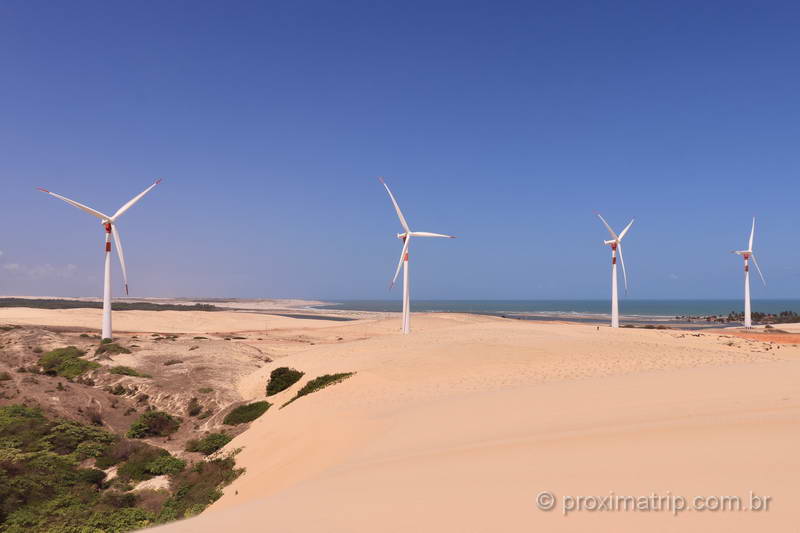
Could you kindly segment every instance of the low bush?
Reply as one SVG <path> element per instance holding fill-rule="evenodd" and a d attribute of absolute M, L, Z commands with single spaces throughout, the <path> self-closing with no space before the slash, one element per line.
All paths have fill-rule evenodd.
<path fill-rule="evenodd" d="M 152 376 L 148 374 L 140 372 L 130 367 L 124 366 L 114 366 L 109 369 L 109 372 L 113 374 L 130 376 L 134 377 L 151 378 Z"/>
<path fill-rule="evenodd" d="M 212 433 L 200 439 L 193 439 L 186 443 L 186 451 L 203 453 L 205 455 L 209 455 L 219 450 L 234 438 L 224 433 Z"/>
<path fill-rule="evenodd" d="M 287 367 L 280 367 L 273 370 L 270 375 L 270 379 L 266 388 L 266 395 L 271 396 L 285 390 L 301 379 L 304 373 L 295 369 Z"/>
<path fill-rule="evenodd" d="M 236 469 L 233 457 L 229 457 L 199 462 L 192 467 L 175 476 L 172 481 L 172 485 L 175 489 L 174 496 L 165 503 L 158 519 L 161 522 L 176 520 L 193 516 L 199 513 L 206 507 L 221 497 L 222 493 L 220 489 L 235 480 L 245 469 Z"/>
<path fill-rule="evenodd" d="M 187 409 L 187 414 L 192 417 L 199 415 L 202 411 L 202 407 L 196 397 L 193 397 L 189 402 Z"/>
<path fill-rule="evenodd" d="M 128 349 L 116 343 L 110 342 L 106 343 L 104 342 L 96 349 L 95 354 L 96 356 L 104 354 L 108 356 L 112 355 L 125 354 L 129 354 L 132 352 Z"/>
<path fill-rule="evenodd" d="M 255 420 L 266 412 L 271 405 L 269 402 L 261 401 L 245 405 L 238 406 L 225 416 L 223 423 L 227 425 L 236 425 L 249 422 Z"/>
<path fill-rule="evenodd" d="M 38 363 L 46 374 L 51 375 L 58 375 L 70 379 L 75 378 L 87 371 L 99 367 L 98 363 L 80 358 L 86 353 L 73 346 L 68 347 L 55 349 L 44 354 L 39 358 Z"/>
<path fill-rule="evenodd" d="M 169 359 L 162 364 L 165 366 L 169 366 L 183 363 L 183 361 L 179 359 Z"/>
<path fill-rule="evenodd" d="M 167 436 L 177 431 L 181 423 L 180 419 L 161 411 L 148 411 L 141 415 L 137 421 L 132 424 L 127 434 L 128 438 L 144 438 L 154 436 Z"/>
<path fill-rule="evenodd" d="M 8 372 L 4 371 L 2 372 L 0 372 L 0 381 L 7 381 L 12 379 L 12 377 Z"/>
<path fill-rule="evenodd" d="M 304 396 L 323 389 L 327 387 L 338 383 L 350 377 L 356 373 L 354 372 L 350 372 L 346 373 L 328 374 L 313 379 L 304 385 L 297 393 L 294 397 L 280 407 L 284 407 L 296 400 Z"/>
<path fill-rule="evenodd" d="M 200 393 L 205 394 L 213 392 L 214 389 L 209 387 L 205 387 L 198 389 L 199 394 Z"/>

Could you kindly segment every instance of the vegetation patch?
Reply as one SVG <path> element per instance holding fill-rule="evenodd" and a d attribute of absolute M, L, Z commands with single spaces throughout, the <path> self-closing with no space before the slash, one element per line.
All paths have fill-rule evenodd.
<path fill-rule="evenodd" d="M 136 377 L 149 378 L 153 377 L 150 374 L 142 373 L 130 367 L 120 365 L 109 368 L 109 372 L 113 374 L 129 376 Z"/>
<path fill-rule="evenodd" d="M 165 366 L 170 366 L 183 363 L 183 361 L 179 359 L 169 359 L 162 364 Z"/>
<path fill-rule="evenodd" d="M 165 502 L 159 516 L 159 521 L 163 522 L 190 517 L 200 513 L 206 507 L 222 496 L 221 487 L 229 484 L 237 478 L 245 469 L 235 469 L 235 459 L 231 456 L 223 458 L 198 462 L 192 468 L 188 469 L 172 478 L 172 485 L 175 489 L 174 496 Z"/>
<path fill-rule="evenodd" d="M 346 373 L 328 374 L 316 378 L 310 381 L 300 389 L 294 397 L 282 405 L 281 408 L 304 396 L 323 389 L 329 386 L 339 383 L 355 374 L 355 372 L 350 372 Z"/>
<path fill-rule="evenodd" d="M 0 381 L 8 381 L 12 379 L 12 377 L 8 372 L 4 371 L 2 372 L 0 372 Z"/>
<path fill-rule="evenodd" d="M 249 404 L 238 406 L 225 416 L 223 423 L 227 425 L 236 425 L 253 421 L 265 413 L 272 404 L 266 401 L 260 401 Z"/>
<path fill-rule="evenodd" d="M 285 390 L 298 381 L 304 374 L 303 372 L 289 367 L 281 367 L 273 370 L 270 375 L 270 379 L 266 388 L 266 395 L 271 396 Z"/>
<path fill-rule="evenodd" d="M 40 358 L 38 363 L 42 368 L 44 373 L 51 375 L 56 375 L 71 379 L 76 377 L 91 369 L 97 368 L 101 365 L 95 362 L 86 360 L 81 358 L 86 353 L 73 346 L 55 349 L 44 354 Z"/>
<path fill-rule="evenodd" d="M 9 533 L 36 532 L 70 533 L 85 532 L 126 532 L 195 515 L 221 496 L 221 488 L 235 479 L 244 470 L 235 468 L 234 458 L 230 456 L 189 466 L 166 451 L 139 441 L 121 439 L 96 428 L 67 421 L 47 419 L 40 409 L 16 405 L 0 407 L 0 531 Z M 169 475 L 170 489 L 130 492 L 133 482 L 158 475 Z M 108 484 L 102 469 L 118 464 L 118 477 Z M 88 457 L 96 457 L 95 468 L 82 468 L 81 463 Z"/>
<path fill-rule="evenodd" d="M 95 352 L 95 356 L 104 355 L 108 356 L 122 354 L 130 354 L 131 352 L 129 349 L 116 343 L 112 342 L 104 342 L 108 339 L 104 339 L 103 343 L 97 348 Z"/>
<path fill-rule="evenodd" d="M 181 424 L 181 420 L 167 413 L 160 411 L 147 411 L 139 417 L 137 421 L 132 424 L 127 434 L 128 438 L 143 438 L 157 436 L 165 437 L 177 431 Z"/>
<path fill-rule="evenodd" d="M 202 411 L 202 406 L 196 397 L 193 397 L 189 402 L 187 409 L 187 414 L 192 417 L 199 415 Z"/>
<path fill-rule="evenodd" d="M 209 387 L 204 387 L 199 389 L 198 388 L 198 392 L 205 394 L 213 392 L 214 389 Z"/>
<path fill-rule="evenodd" d="M 186 451 L 193 452 L 198 452 L 205 455 L 209 455 L 219 450 L 234 438 L 224 433 L 212 433 L 200 439 L 194 439 L 189 441 L 186 445 Z"/>

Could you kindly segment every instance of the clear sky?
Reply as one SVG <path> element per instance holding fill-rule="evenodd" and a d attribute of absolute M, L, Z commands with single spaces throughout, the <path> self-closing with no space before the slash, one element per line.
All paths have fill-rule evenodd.
<path fill-rule="evenodd" d="M 400 252 L 399 223 L 376 176 L 385 175 L 414 230 L 456 234 L 457 240 L 420 239 L 412 243 L 412 294 L 416 299 L 605 298 L 609 290 L 609 250 L 600 243 L 608 235 L 593 213 L 600 210 L 617 229 L 637 217 L 624 245 L 633 298 L 738 298 L 741 293 L 741 260 L 728 251 L 746 247 L 751 216 L 757 215 L 756 250 L 770 285 L 753 289 L 755 298 L 800 297 L 800 149 L 800 6 L 794 2 L 409 2 L 177 2 L 63 2 L 4 0 L 0 10 L 0 294 L 101 295 L 103 233 L 96 219 L 34 189 L 42 186 L 111 213 L 159 176 L 165 181 L 120 220 L 133 296 L 184 296 L 374 298 L 400 297 L 386 289 Z M 120 271 L 114 259 L 115 293 L 121 293 Z"/>

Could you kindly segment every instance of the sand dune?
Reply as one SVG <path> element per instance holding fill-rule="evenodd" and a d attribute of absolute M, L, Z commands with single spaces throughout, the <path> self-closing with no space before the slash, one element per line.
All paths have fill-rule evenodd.
<path fill-rule="evenodd" d="M 279 409 L 273 408 L 228 446 L 243 449 L 236 459 L 248 472 L 225 490 L 225 496 L 199 517 L 162 528 L 177 531 L 217 531 L 224 526 L 239 531 L 472 531 L 587 530 L 634 531 L 783 530 L 797 523 L 800 428 L 800 349 L 727 336 L 670 331 L 597 329 L 593 326 L 532 323 L 466 315 L 415 316 L 413 335 L 405 337 L 393 332 L 397 320 L 347 323 L 328 327 L 315 333 L 334 336 L 360 331 L 360 340 L 311 346 L 279 360 L 246 379 L 254 397 L 261 394 L 270 368 L 287 364 L 306 371 L 306 379 L 328 372 L 358 371 L 351 379 Z M 769 512 L 707 512 L 576 512 L 564 517 L 560 507 L 564 496 L 604 496 L 615 495 L 647 496 L 653 493 L 686 497 L 739 496 L 749 506 L 749 492 L 772 498 Z M 545 512 L 535 507 L 538 492 L 550 490 L 559 498 L 555 511 Z M 303 382 L 275 397 L 277 403 L 287 400 Z"/>
<path fill-rule="evenodd" d="M 161 527 L 167 531 L 365 531 L 712 531 L 792 530 L 798 522 L 800 459 L 800 348 L 791 334 L 780 344 L 774 336 L 737 336 L 734 330 L 695 332 L 629 329 L 509 320 L 493 317 L 452 314 L 415 315 L 410 337 L 398 334 L 399 318 L 336 322 L 231 312 L 126 311 L 114 313 L 115 325 L 120 331 L 169 333 L 258 332 L 242 343 L 268 354 L 275 361 L 248 369 L 235 386 L 244 398 L 261 399 L 270 370 L 289 365 L 307 372 L 303 380 L 271 399 L 275 406 L 228 445 L 227 450 L 241 448 L 236 461 L 248 471 L 225 490 L 223 497 L 199 517 Z M 695 497 L 737 497 L 748 508 L 751 494 L 772 499 L 768 511 L 639 511 L 562 512 L 568 497 L 651 496 L 685 498 L 684 505 L 693 506 Z M 99 310 L 2 309 L 0 322 L 94 329 L 99 323 Z M 349 379 L 279 409 L 308 379 L 332 372 L 358 372 Z M 556 495 L 555 509 L 547 512 L 537 509 L 536 498 L 544 490 Z"/>

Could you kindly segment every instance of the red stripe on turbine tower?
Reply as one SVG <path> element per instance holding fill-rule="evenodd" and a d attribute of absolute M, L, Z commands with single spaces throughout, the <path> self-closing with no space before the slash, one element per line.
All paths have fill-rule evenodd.
<path fill-rule="evenodd" d="M 106 242 L 105 250 L 106 252 L 110 252 L 111 250 L 111 244 L 110 242 Z"/>

